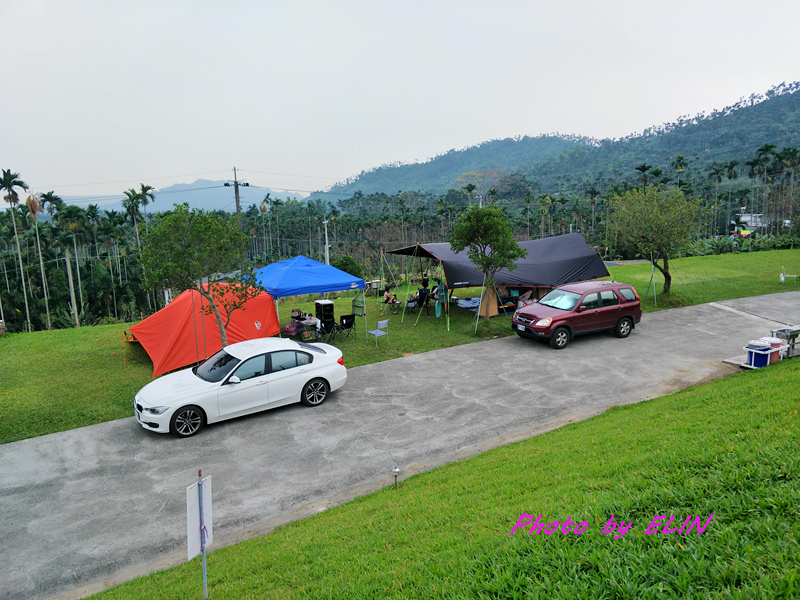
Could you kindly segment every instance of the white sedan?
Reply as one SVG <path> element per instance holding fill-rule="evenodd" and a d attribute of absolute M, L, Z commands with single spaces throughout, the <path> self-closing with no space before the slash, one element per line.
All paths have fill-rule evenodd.
<path fill-rule="evenodd" d="M 205 425 L 293 403 L 301 402 L 309 406 L 319 406 L 330 393 L 342 387 L 348 378 L 340 349 L 330 345 L 319 343 L 307 344 L 279 338 L 262 338 L 229 345 L 207 359 L 198 366 L 162 376 L 141 389 L 134 398 L 135 418 L 144 429 L 161 433 L 172 433 L 180 437 L 188 437 L 195 434 Z"/>

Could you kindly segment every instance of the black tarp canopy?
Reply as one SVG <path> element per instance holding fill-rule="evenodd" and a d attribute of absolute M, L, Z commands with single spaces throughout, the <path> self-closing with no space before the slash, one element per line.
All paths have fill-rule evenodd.
<path fill-rule="evenodd" d="M 600 255 L 579 232 L 517 243 L 520 247 L 528 250 L 527 256 L 517 261 L 517 268 L 511 271 L 502 268 L 495 276 L 495 285 L 500 286 L 525 287 L 553 287 L 572 282 L 604 277 L 610 275 Z M 484 275 L 468 258 L 466 249 L 456 254 L 452 251 L 449 243 L 428 243 L 387 251 L 393 254 L 428 258 L 440 261 L 443 267 L 446 285 L 450 289 L 483 286 Z"/>

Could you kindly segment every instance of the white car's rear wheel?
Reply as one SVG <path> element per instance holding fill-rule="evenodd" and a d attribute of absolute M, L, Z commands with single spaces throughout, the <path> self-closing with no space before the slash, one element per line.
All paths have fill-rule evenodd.
<path fill-rule="evenodd" d="M 303 389 L 301 399 L 302 403 L 308 406 L 317 406 L 324 402 L 327 397 L 329 390 L 328 384 L 324 380 L 318 379 L 314 379 L 306 384 Z"/>

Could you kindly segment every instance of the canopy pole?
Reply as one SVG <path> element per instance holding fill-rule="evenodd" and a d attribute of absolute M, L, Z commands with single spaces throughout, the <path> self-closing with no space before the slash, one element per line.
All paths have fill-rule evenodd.
<path fill-rule="evenodd" d="M 279 329 L 278 336 L 280 338 L 282 338 L 282 329 L 280 325 L 279 304 L 279 299 L 277 296 L 272 298 L 275 305 L 276 311 L 276 315 L 278 322 Z"/>
<path fill-rule="evenodd" d="M 205 320 L 204 317 L 201 321 L 201 326 L 203 334 L 204 350 L 204 356 L 208 358 L 208 353 L 206 341 L 205 328 Z M 201 314 L 205 316 L 203 312 L 203 297 L 201 293 Z M 210 279 L 209 281 L 209 294 L 210 292 Z M 202 288 L 202 281 L 201 279 L 200 284 Z"/>
<path fill-rule="evenodd" d="M 418 247 L 416 244 L 414 252 L 409 259 L 406 264 L 406 274 L 407 284 L 406 299 L 403 303 L 403 312 L 401 318 L 401 323 L 404 323 L 404 319 L 408 302 L 408 297 L 410 296 L 411 282 L 408 271 L 410 264 L 413 272 L 413 261 L 416 256 Z"/>
<path fill-rule="evenodd" d="M 481 294 L 481 298 L 479 306 L 476 312 L 476 316 L 474 333 L 477 334 L 477 329 L 480 316 L 480 307 L 483 302 L 484 288 L 485 290 L 486 277 L 484 273 L 484 277 L 482 285 Z M 488 313 L 488 307 L 487 309 L 487 315 Z"/>
<path fill-rule="evenodd" d="M 196 353 L 196 362 L 198 365 L 200 361 L 199 356 L 199 345 L 197 337 L 196 314 L 194 302 L 194 293 L 193 295 L 194 290 L 191 290 L 190 293 L 192 300 L 192 312 L 193 318 L 194 334 Z"/>
<path fill-rule="evenodd" d="M 445 305 L 444 303 L 445 317 L 447 330 L 449 333 L 450 329 L 449 309 L 451 292 L 450 289 L 445 286 Z"/>
<path fill-rule="evenodd" d="M 383 268 L 384 254 L 383 248 L 380 251 L 380 290 L 384 289 L 383 280 L 383 276 L 384 272 Z M 380 306 L 381 298 L 380 292 L 376 292 L 376 304 Z"/>
<path fill-rule="evenodd" d="M 365 294 L 366 290 L 366 281 L 365 286 L 362 290 L 362 298 L 364 306 L 364 322 L 365 338 L 368 342 L 368 336 L 369 338 L 368 331 L 366 309 L 366 298 Z"/>

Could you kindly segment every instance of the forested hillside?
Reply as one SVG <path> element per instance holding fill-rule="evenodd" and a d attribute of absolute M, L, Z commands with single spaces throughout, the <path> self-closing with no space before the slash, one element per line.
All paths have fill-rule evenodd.
<path fill-rule="evenodd" d="M 357 175 L 323 193 L 315 193 L 311 196 L 328 201 L 351 197 L 357 190 L 366 195 L 378 193 L 395 194 L 399 190 L 443 195 L 449 189 L 459 189 L 474 179 L 465 174 L 483 171 L 492 172 L 482 190 L 479 180 L 477 194 L 486 194 L 502 174 L 522 173 L 535 193 L 581 193 L 588 187 L 605 188 L 631 175 L 636 166 L 644 163 L 667 171 L 679 153 L 687 160 L 687 178 L 707 171 L 714 165 L 735 160 L 742 164 L 751 157 L 754 149 L 766 143 L 782 148 L 800 146 L 800 83 L 778 85 L 763 95 L 754 94 L 728 107 L 692 117 L 680 117 L 674 122 L 651 128 L 642 133 L 615 140 L 553 135 L 489 141 L 463 150 L 451 150 L 424 163 L 384 165 Z"/>

